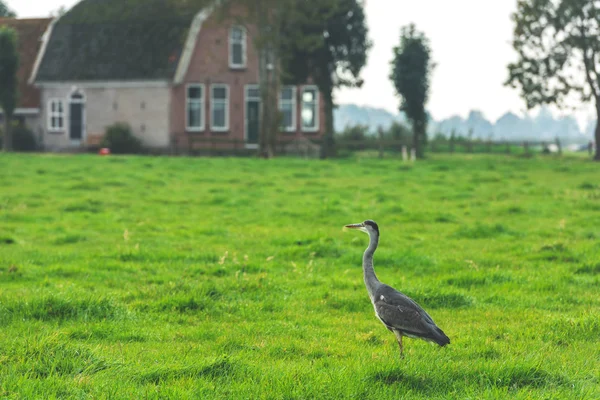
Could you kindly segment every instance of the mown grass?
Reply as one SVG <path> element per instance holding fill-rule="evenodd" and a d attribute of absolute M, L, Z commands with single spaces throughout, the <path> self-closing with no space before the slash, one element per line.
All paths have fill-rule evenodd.
<path fill-rule="evenodd" d="M 202 398 L 335 399 L 339 398 L 472 399 L 591 399 L 600 397 L 600 192 L 598 165 L 582 159 L 468 155 L 440 156 L 412 165 L 397 160 L 356 157 L 336 161 L 72 156 L 46 155 L 4 155 L 0 156 L 0 352 L 0 398 Z M 369 218 L 378 221 L 383 237 L 374 261 L 380 278 L 419 301 L 453 340 L 445 349 L 410 339 L 405 340 L 405 358 L 400 360 L 394 337 L 375 318 L 362 281 L 361 258 L 367 235 L 342 231 L 342 226 Z"/>

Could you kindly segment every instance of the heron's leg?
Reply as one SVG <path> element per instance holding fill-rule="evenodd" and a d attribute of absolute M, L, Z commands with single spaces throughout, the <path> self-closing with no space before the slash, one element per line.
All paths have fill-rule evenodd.
<path fill-rule="evenodd" d="M 400 355 L 403 359 L 403 349 L 402 338 L 402 334 L 398 332 L 394 331 L 394 333 L 396 337 L 400 350 Z"/>

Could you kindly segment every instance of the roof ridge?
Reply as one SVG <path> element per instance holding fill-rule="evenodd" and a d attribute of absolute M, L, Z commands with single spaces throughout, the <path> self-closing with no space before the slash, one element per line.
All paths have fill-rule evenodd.
<path fill-rule="evenodd" d="M 42 18 L 43 17 L 35 18 L 16 18 L 4 17 L 0 17 L 0 21 L 22 22 L 35 22 L 50 21 L 54 18 L 50 17 Z"/>

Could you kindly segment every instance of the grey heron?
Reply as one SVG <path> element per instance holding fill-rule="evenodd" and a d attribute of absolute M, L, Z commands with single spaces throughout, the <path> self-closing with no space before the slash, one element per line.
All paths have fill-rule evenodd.
<path fill-rule="evenodd" d="M 368 234 L 370 239 L 369 244 L 363 255 L 363 272 L 365 284 L 376 315 L 389 331 L 394 333 L 400 349 L 400 355 L 403 355 L 402 336 L 413 337 L 436 343 L 442 347 L 450 343 L 450 339 L 435 323 L 425 310 L 409 297 L 393 288 L 379 281 L 375 273 L 373 265 L 373 256 L 379 241 L 379 229 L 377 223 L 371 220 L 367 220 L 361 223 L 348 225 L 344 227 L 359 230 Z"/>

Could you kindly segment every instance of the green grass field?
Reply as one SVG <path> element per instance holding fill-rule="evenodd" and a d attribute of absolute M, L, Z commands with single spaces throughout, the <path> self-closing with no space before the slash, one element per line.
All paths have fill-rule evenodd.
<path fill-rule="evenodd" d="M 584 159 L 501 156 L 440 156 L 412 165 L 390 159 L 358 158 L 330 161 L 235 159 L 72 156 L 0 154 L 0 398 L 19 399 L 263 398 L 268 399 L 600 399 L 600 166 Z M 378 221 L 382 234 L 374 265 L 380 279 L 418 300 L 453 341 L 444 349 L 422 341 L 405 339 L 405 359 L 400 359 L 394 336 L 376 319 L 362 280 L 361 257 L 368 240 L 364 233 L 343 231 L 341 226 L 370 218 Z"/>

